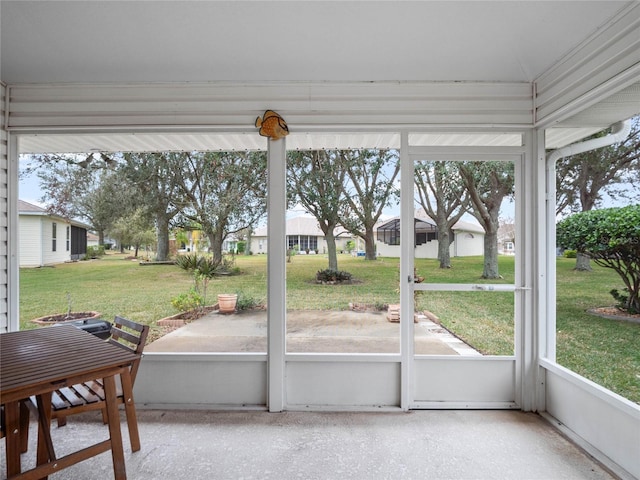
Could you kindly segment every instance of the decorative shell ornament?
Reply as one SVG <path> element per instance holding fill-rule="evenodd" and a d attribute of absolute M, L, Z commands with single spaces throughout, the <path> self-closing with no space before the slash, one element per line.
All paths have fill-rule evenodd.
<path fill-rule="evenodd" d="M 277 113 L 271 110 L 266 110 L 262 117 L 256 117 L 255 126 L 259 129 L 259 133 L 261 136 L 268 137 L 274 140 L 277 140 L 282 138 L 289 134 L 289 129 L 284 119 Z"/>

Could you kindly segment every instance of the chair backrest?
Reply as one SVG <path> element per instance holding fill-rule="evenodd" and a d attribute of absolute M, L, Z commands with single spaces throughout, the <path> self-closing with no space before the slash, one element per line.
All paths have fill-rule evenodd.
<path fill-rule="evenodd" d="M 149 326 L 137 323 L 119 316 L 115 316 L 114 323 L 111 328 L 111 335 L 108 341 L 113 344 L 121 348 L 125 348 L 138 354 L 142 354 L 149 331 Z M 131 372 L 131 377 L 132 383 L 134 383 L 139 365 L 139 360 L 132 365 Z"/>

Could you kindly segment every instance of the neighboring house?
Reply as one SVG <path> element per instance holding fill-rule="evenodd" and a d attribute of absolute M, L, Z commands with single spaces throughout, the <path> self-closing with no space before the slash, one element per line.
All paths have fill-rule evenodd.
<path fill-rule="evenodd" d="M 450 245 L 450 256 L 455 257 L 483 255 L 484 249 L 484 230 L 480 225 L 459 220 L 452 229 L 452 241 Z M 438 258 L 438 230 L 434 221 L 427 217 L 418 215 L 414 218 L 415 230 L 415 258 Z M 376 251 L 379 256 L 392 257 L 400 257 L 400 217 L 394 217 L 379 224 L 376 229 Z"/>
<path fill-rule="evenodd" d="M 18 203 L 19 223 L 19 267 L 35 267 L 65 262 L 82 258 L 86 254 L 87 246 L 87 225 L 76 221 L 70 221 L 58 216 L 52 215 L 42 208 L 19 199 Z"/>
<path fill-rule="evenodd" d="M 515 255 L 515 223 L 505 223 L 499 226 L 498 233 L 498 253 L 506 255 Z"/>
<path fill-rule="evenodd" d="M 87 232 L 87 246 L 96 247 L 99 245 L 99 236 L 93 233 L 89 232 Z"/>
<path fill-rule="evenodd" d="M 302 254 L 306 254 L 308 249 L 308 254 L 323 253 L 327 253 L 327 245 L 324 234 L 321 229 L 316 218 L 308 215 L 303 215 L 286 220 L 287 247 L 292 249 L 297 247 L 298 252 Z M 265 254 L 268 250 L 267 226 L 257 228 L 251 238 L 251 246 L 250 251 L 254 254 Z M 346 251 L 346 242 L 352 239 L 352 236 L 342 228 L 338 227 L 335 231 L 337 252 L 342 252 Z"/>

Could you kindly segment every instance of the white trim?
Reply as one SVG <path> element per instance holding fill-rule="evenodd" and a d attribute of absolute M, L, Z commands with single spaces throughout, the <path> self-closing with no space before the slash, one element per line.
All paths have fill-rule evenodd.
<path fill-rule="evenodd" d="M 572 106 L 577 110 L 586 107 L 596 91 L 602 95 L 611 95 L 616 90 L 626 88 L 618 83 L 633 77 L 637 78 L 640 61 L 640 37 L 637 32 L 640 27 L 640 3 L 631 2 L 603 27 L 535 80 L 535 108 L 536 126 L 547 126 L 556 121 Z M 615 90 L 611 82 L 617 83 Z"/>
<path fill-rule="evenodd" d="M 401 363 L 403 357 L 398 354 L 379 354 L 357 353 L 344 354 L 326 353 L 286 353 L 285 357 L 286 363 L 305 362 L 329 362 L 352 363 L 360 363 L 364 362 L 371 363 Z"/>
<path fill-rule="evenodd" d="M 32 130 L 100 127 L 108 129 L 117 128 L 129 131 L 131 125 L 161 128 L 171 125 L 209 129 L 222 126 L 226 129 L 251 131 L 256 117 L 267 108 L 275 109 L 286 119 L 292 131 L 305 131 L 312 128 L 333 129 L 337 126 L 350 125 L 352 132 L 358 125 L 368 128 L 392 124 L 396 132 L 399 125 L 461 125 L 529 125 L 533 124 L 532 107 L 532 91 L 530 83 L 502 82 L 302 82 L 238 83 L 212 82 L 204 84 L 186 83 L 158 84 L 90 85 L 85 84 L 47 85 L 12 85 L 8 87 L 11 99 L 7 128 Z"/>
<path fill-rule="evenodd" d="M 517 287 L 513 284 L 455 284 L 453 283 L 449 284 L 445 283 L 441 284 L 421 283 L 414 286 L 414 290 L 425 291 L 471 291 L 478 292 L 476 291 L 497 292 L 512 292 L 525 290 L 525 287 Z"/>

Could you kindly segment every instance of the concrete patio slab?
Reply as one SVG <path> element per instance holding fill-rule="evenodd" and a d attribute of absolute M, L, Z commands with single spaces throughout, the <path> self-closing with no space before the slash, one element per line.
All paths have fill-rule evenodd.
<path fill-rule="evenodd" d="M 387 321 L 384 312 L 328 311 L 291 311 L 287 313 L 287 352 L 295 353 L 400 353 L 400 324 Z M 267 351 L 267 312 L 259 310 L 227 315 L 213 312 L 164 336 L 145 347 L 145 352 L 250 352 L 263 353 Z M 415 325 L 415 354 L 458 355 L 463 351 L 453 344 L 464 345 L 452 335 L 426 320 Z M 470 353 L 476 352 L 467 347 Z"/>

